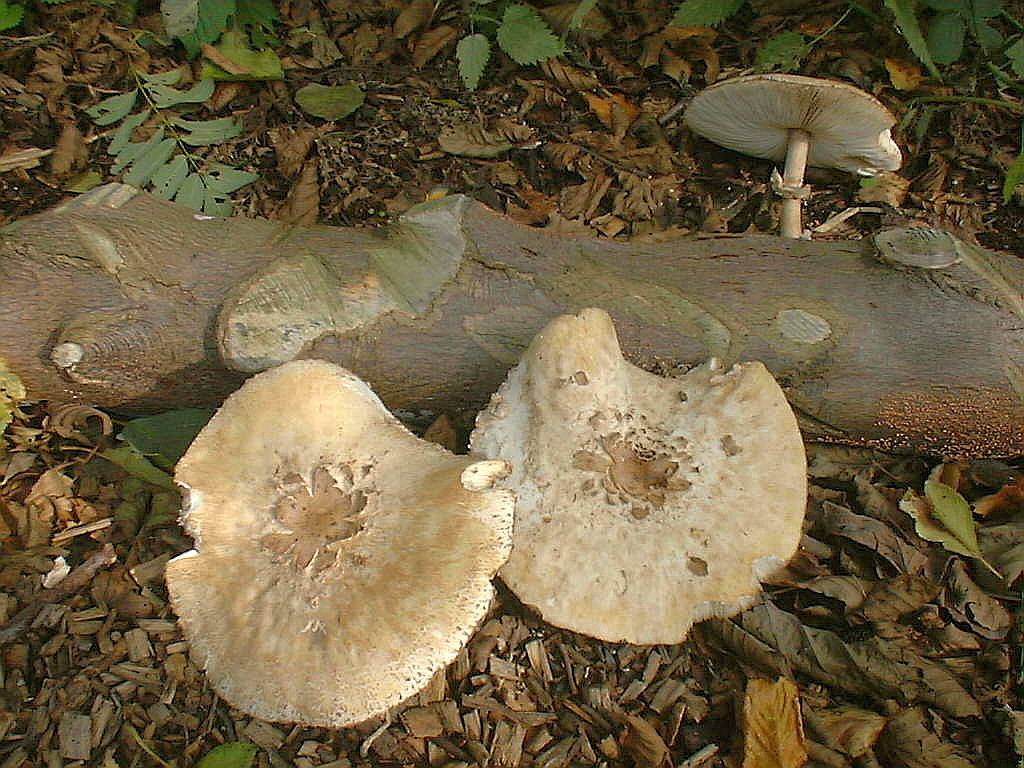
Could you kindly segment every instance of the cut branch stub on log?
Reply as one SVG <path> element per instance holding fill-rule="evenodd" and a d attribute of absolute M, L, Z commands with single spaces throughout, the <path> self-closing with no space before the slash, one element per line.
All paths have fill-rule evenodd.
<path fill-rule="evenodd" d="M 290 226 L 254 219 L 211 219 L 120 185 L 106 185 L 55 210 L 17 222 L 3 231 L 0 243 L 0 353 L 23 378 L 33 397 L 83 401 L 128 412 L 217 403 L 251 372 L 297 356 L 334 360 L 368 380 L 389 407 L 454 412 L 481 408 L 538 329 L 556 315 L 598 305 L 613 315 L 626 356 L 641 367 L 666 372 L 717 356 L 727 365 L 742 359 L 761 359 L 780 380 L 807 434 L 895 449 L 971 456 L 1024 454 L 1024 269 L 1016 259 L 957 241 L 959 260 L 942 269 L 923 269 L 899 258 L 899 238 L 887 237 L 884 261 L 872 241 L 798 242 L 754 236 L 644 243 L 561 237 L 519 225 L 460 195 L 415 207 L 387 230 Z"/>

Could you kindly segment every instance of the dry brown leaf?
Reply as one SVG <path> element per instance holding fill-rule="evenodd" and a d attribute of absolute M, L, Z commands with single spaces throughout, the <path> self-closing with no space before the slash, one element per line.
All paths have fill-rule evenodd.
<path fill-rule="evenodd" d="M 1012 620 L 1010 614 L 1002 604 L 978 586 L 969 575 L 961 558 L 951 558 L 945 573 L 945 589 L 940 603 L 949 610 L 955 620 L 961 623 L 969 624 L 978 635 L 991 640 L 1001 640 L 1008 634 Z"/>
<path fill-rule="evenodd" d="M 647 36 L 644 40 L 641 54 L 637 63 L 643 69 L 658 65 L 661 53 L 667 43 L 664 32 Z"/>
<path fill-rule="evenodd" d="M 613 80 L 618 81 L 638 77 L 638 73 L 618 59 L 612 51 L 604 47 L 598 47 L 595 52 L 599 61 L 602 63 Z"/>
<path fill-rule="evenodd" d="M 51 172 L 57 176 L 64 176 L 85 165 L 88 159 L 88 150 L 81 132 L 74 123 L 68 122 L 63 127 L 50 160 Z"/>
<path fill-rule="evenodd" d="M 152 601 L 143 595 L 125 567 L 119 566 L 107 571 L 101 572 L 94 577 L 90 586 L 92 598 L 96 603 L 115 609 L 120 618 L 136 618 L 152 616 L 155 611 L 155 607 Z"/>
<path fill-rule="evenodd" d="M 973 511 L 978 515 L 985 517 L 995 514 L 1007 514 L 1011 515 L 1024 513 L 1024 474 L 1021 477 L 1003 486 L 997 493 L 988 495 L 978 499 L 973 505 Z"/>
<path fill-rule="evenodd" d="M 449 25 L 441 25 L 428 30 L 421 35 L 413 51 L 413 63 L 415 67 L 420 68 L 433 59 L 439 52 L 453 41 L 458 34 L 458 30 Z"/>
<path fill-rule="evenodd" d="M 800 710 L 798 689 L 794 682 L 786 678 L 780 678 L 774 682 L 761 679 L 752 679 L 747 683 L 743 711 L 743 731 L 744 747 L 743 768 L 801 768 L 808 760 Z"/>
<path fill-rule="evenodd" d="M 858 201 L 866 203 L 883 203 L 898 208 L 902 206 L 910 186 L 910 181 L 904 178 L 897 173 L 889 171 L 883 171 L 870 178 L 861 180 L 856 197 Z"/>
<path fill-rule="evenodd" d="M 795 586 L 838 600 L 844 604 L 846 612 L 855 611 L 864 603 L 870 583 L 855 576 L 827 574 L 805 581 L 800 582 Z"/>
<path fill-rule="evenodd" d="M 884 63 L 894 87 L 900 91 L 910 91 L 919 87 L 925 76 L 919 67 L 914 63 L 903 60 L 891 58 L 886 58 Z"/>
<path fill-rule="evenodd" d="M 580 218 L 584 221 L 589 221 L 595 214 L 604 196 L 611 186 L 613 180 L 600 170 L 580 185 L 564 187 L 560 196 L 560 202 L 559 209 L 563 216 L 571 219 Z"/>
<path fill-rule="evenodd" d="M 491 131 L 474 124 L 461 124 L 447 127 L 441 131 L 438 137 L 439 148 L 446 153 L 458 156 L 481 158 L 491 158 L 496 157 L 515 147 L 518 142 L 509 139 L 505 132 L 497 130 Z"/>
<path fill-rule="evenodd" d="M 907 709 L 892 718 L 886 726 L 879 741 L 879 745 L 884 764 L 902 766 L 906 768 L 971 768 L 975 764 L 963 756 L 954 745 L 943 741 L 927 728 L 925 716 L 915 709 Z"/>
<path fill-rule="evenodd" d="M 545 7 L 539 10 L 541 15 L 558 35 L 572 34 L 596 40 L 608 34 L 613 28 L 612 24 L 596 5 L 584 16 L 580 25 L 576 30 L 569 30 L 570 22 L 579 4 L 577 0 Z"/>
<path fill-rule="evenodd" d="M 668 47 L 664 47 L 661 51 L 659 57 L 659 62 L 663 73 L 680 84 L 688 83 L 692 74 L 692 67 L 687 60 L 679 56 Z"/>
<path fill-rule="evenodd" d="M 377 33 L 370 24 L 365 22 L 352 32 L 338 39 L 339 46 L 348 57 L 350 65 L 355 66 L 366 63 L 379 50 L 380 41 Z"/>
<path fill-rule="evenodd" d="M 730 621 L 712 620 L 706 624 L 727 646 L 747 661 L 779 674 L 790 676 L 793 670 L 802 672 L 818 682 L 853 693 L 896 698 L 907 703 L 924 702 L 943 708 L 955 716 L 979 716 L 980 706 L 944 665 L 922 658 L 913 652 L 878 638 L 846 643 L 835 633 L 802 624 L 798 618 L 766 602 L 747 611 Z"/>
<path fill-rule="evenodd" d="M 621 139 L 640 114 L 640 110 L 621 94 L 611 94 L 607 97 L 601 97 L 588 92 L 585 96 L 589 106 L 605 127 L 612 131 L 617 138 Z"/>
<path fill-rule="evenodd" d="M 626 718 L 626 728 L 621 738 L 623 748 L 630 753 L 637 768 L 661 768 L 668 760 L 670 752 L 662 737 L 652 725 L 646 720 L 629 714 Z"/>
<path fill-rule="evenodd" d="M 287 199 L 277 212 L 277 219 L 285 223 L 307 225 L 316 223 L 318 216 L 320 197 L 317 162 L 313 159 L 304 164 L 298 178 L 291 186 Z"/>
<path fill-rule="evenodd" d="M 829 747 L 840 751 L 852 757 L 858 757 L 865 754 L 873 748 L 887 722 L 886 718 L 872 711 L 850 706 L 838 706 L 819 710 L 804 706 L 805 721 L 808 729 Z"/>
<path fill-rule="evenodd" d="M 205 58 L 228 73 L 234 75 L 244 75 L 249 73 L 249 70 L 223 54 L 216 48 L 213 45 L 207 44 L 202 45 L 202 53 Z"/>
<path fill-rule="evenodd" d="M 916 611 L 933 600 L 940 593 L 940 587 L 924 577 L 912 574 L 902 574 L 894 578 L 878 582 L 873 586 L 859 612 L 870 622 L 894 622 L 906 615 Z"/>
<path fill-rule="evenodd" d="M 295 179 L 303 168 L 305 160 L 314 141 L 326 128 L 325 126 L 310 126 L 299 130 L 289 127 L 283 127 L 270 130 L 269 135 L 271 145 L 274 150 L 279 172 L 288 179 Z"/>
<path fill-rule="evenodd" d="M 434 0 L 413 0 L 404 6 L 393 24 L 393 34 L 396 39 L 403 39 L 416 30 L 427 25 L 433 16 L 434 10 Z"/>
<path fill-rule="evenodd" d="M 597 77 L 578 68 L 565 63 L 556 57 L 540 63 L 540 67 L 546 76 L 562 87 L 583 92 L 593 90 L 599 87 L 600 83 Z"/>
<path fill-rule="evenodd" d="M 578 144 L 563 142 L 546 142 L 543 148 L 544 154 L 555 166 L 562 170 L 581 172 L 586 169 L 586 165 L 582 164 L 581 160 L 588 158 Z"/>
<path fill-rule="evenodd" d="M 927 568 L 927 558 L 919 550 L 903 540 L 891 527 L 880 521 L 864 515 L 860 515 L 826 500 L 822 505 L 820 521 L 825 530 L 829 533 L 849 539 L 876 552 L 899 570 L 908 573 L 921 573 Z"/>

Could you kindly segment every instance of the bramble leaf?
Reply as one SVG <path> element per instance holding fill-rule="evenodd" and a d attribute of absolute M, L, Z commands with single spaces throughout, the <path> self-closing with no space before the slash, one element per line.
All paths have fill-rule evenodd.
<path fill-rule="evenodd" d="M 785 31 L 766 40 L 758 50 L 755 59 L 755 69 L 762 72 L 789 72 L 798 68 L 802 58 L 808 53 L 809 48 L 803 35 L 795 31 Z"/>
<path fill-rule="evenodd" d="M 547 24 L 533 8 L 520 4 L 513 4 L 506 7 L 502 20 L 497 32 L 497 41 L 502 50 L 520 65 L 531 65 L 560 55 L 563 51 L 563 44 L 555 35 Z"/>
<path fill-rule="evenodd" d="M 906 41 L 913 52 L 926 67 L 933 77 L 941 82 L 941 76 L 933 60 L 914 11 L 914 0 L 884 0 L 886 6 L 894 15 L 897 28 Z"/>
<path fill-rule="evenodd" d="M 465 86 L 470 90 L 475 90 L 490 57 L 491 51 L 490 41 L 482 34 L 476 33 L 462 38 L 457 45 L 456 54 L 459 65 L 459 72 Z"/>
<path fill-rule="evenodd" d="M 0 31 L 4 31 L 12 28 L 18 25 L 22 20 L 24 13 L 24 6 L 19 4 L 12 3 L 10 4 L 5 0 L 0 0 Z"/>
<path fill-rule="evenodd" d="M 672 26 L 697 27 L 697 26 L 710 27 L 716 26 L 737 12 L 746 0 L 684 0 L 677 8 L 671 23 Z"/>

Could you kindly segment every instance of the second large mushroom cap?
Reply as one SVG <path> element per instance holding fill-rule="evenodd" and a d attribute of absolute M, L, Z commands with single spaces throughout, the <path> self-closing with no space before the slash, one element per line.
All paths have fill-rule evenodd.
<path fill-rule="evenodd" d="M 748 75 L 721 81 L 697 94 L 686 110 L 683 120 L 698 134 L 725 147 L 753 156 L 785 163 L 784 171 L 776 185 L 783 196 L 783 237 L 800 237 L 800 201 L 807 193 L 803 180 L 806 166 L 838 169 L 862 175 L 873 175 L 884 170 L 898 170 L 903 156 L 890 135 L 895 118 L 884 105 L 872 96 L 847 83 L 795 75 Z"/>
<path fill-rule="evenodd" d="M 255 376 L 227 400 L 180 460 L 175 478 L 188 492 L 182 520 L 197 548 L 167 563 L 167 588 L 189 641 L 191 654 L 219 694 L 247 713 L 268 720 L 340 727 L 373 717 L 415 693 L 454 658 L 486 611 L 492 595 L 491 577 L 506 558 L 511 544 L 513 494 L 489 486 L 508 469 L 503 462 L 476 462 L 415 438 L 389 413 L 365 383 L 336 365 L 300 360 Z"/>
<path fill-rule="evenodd" d="M 517 492 L 516 527 L 512 553 L 499 575 L 520 598 L 553 624 L 608 640 L 638 643 L 676 643 L 683 639 L 694 621 L 733 613 L 751 604 L 759 593 L 758 579 L 788 560 L 799 542 L 806 498 L 805 457 L 796 419 L 774 378 L 760 363 L 746 363 L 725 372 L 705 365 L 677 379 L 664 379 L 624 361 L 612 323 L 604 311 L 590 308 L 575 316 L 560 316 L 539 333 L 477 422 L 470 448 L 479 455 L 507 459 L 514 469 L 502 483 Z"/>

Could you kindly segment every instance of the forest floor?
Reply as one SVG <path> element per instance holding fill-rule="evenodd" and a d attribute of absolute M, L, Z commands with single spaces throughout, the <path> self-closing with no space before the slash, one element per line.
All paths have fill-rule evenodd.
<path fill-rule="evenodd" d="M 192 661 L 167 600 L 162 566 L 192 544 L 176 524 L 177 496 L 163 479 L 117 459 L 122 422 L 82 406 L 26 402 L 6 431 L 0 461 L 0 768 L 191 766 L 221 743 L 256 746 L 221 754 L 230 768 L 254 758 L 259 766 L 630 766 L 801 766 L 912 768 L 1018 765 L 1024 752 L 1024 605 L 1024 477 L 1019 460 L 956 463 L 809 444 L 810 497 L 804 539 L 795 559 L 767 585 L 763 602 L 733 618 L 704 621 L 679 645 L 650 647 L 605 643 L 548 626 L 501 586 L 489 617 L 454 663 L 406 707 L 382 719 L 344 730 L 273 724 L 249 717 L 217 697 Z M 467 29 L 466 3 L 407 0 L 281 2 L 276 34 L 282 77 L 264 81 L 219 81 L 211 97 L 189 107 L 188 119 L 235 118 L 238 134 L 189 151 L 258 176 L 233 194 L 235 215 L 345 226 L 377 226 L 432 195 L 464 192 L 524 224 L 603 237 L 656 239 L 708 233 L 777 232 L 778 204 L 767 183 L 773 166 L 693 137 L 680 118 L 688 99 L 708 82 L 749 71 L 767 42 L 785 31 L 806 41 L 793 71 L 854 82 L 893 110 L 904 167 L 871 182 L 837 172 L 813 170 L 804 224 L 822 238 L 863 238 L 888 225 L 924 224 L 950 230 L 962 239 L 1024 255 L 1024 194 L 1003 188 L 1006 174 L 1021 151 L 1021 85 L 1002 81 L 972 39 L 939 83 L 918 64 L 881 3 L 754 1 L 714 30 L 670 30 L 668 4 L 641 0 L 600 3 L 558 60 L 522 67 L 496 50 L 475 92 L 461 84 L 453 48 Z M 158 9 L 145 3 L 134 19 L 95 3 L 35 4 L 23 25 L 0 38 L 0 225 L 61 203 L 91 184 L 118 179 L 109 149 L 117 125 L 101 126 L 84 111 L 135 86 L 132 70 L 152 74 L 181 68 L 183 90 L 197 80 L 201 65 L 162 37 Z M 928 476 L 960 492 L 976 515 L 978 550 L 999 576 L 947 536 L 928 542 L 900 503 L 908 491 L 922 494 Z M 310 116 L 295 100 L 308 83 L 359 86 L 366 101 L 335 122 Z M 1024 14 L 1018 6 L 992 22 L 1010 39 Z M 572 3 L 543 10 L 556 30 L 571 15 Z M 177 451 L 167 449 L 163 469 L 170 470 Z M 773 681 L 767 695 L 754 681 Z"/>

